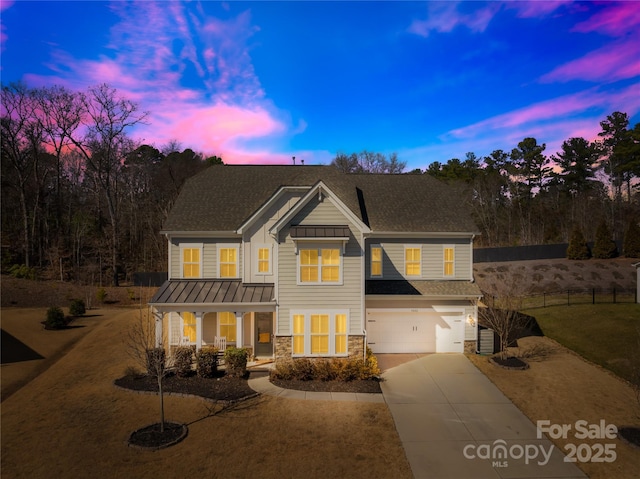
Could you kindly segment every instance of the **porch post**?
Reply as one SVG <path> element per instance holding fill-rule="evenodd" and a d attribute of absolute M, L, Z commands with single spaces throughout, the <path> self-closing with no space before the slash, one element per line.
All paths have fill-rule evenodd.
<path fill-rule="evenodd" d="M 201 312 L 197 312 L 195 313 L 196 325 L 196 349 L 197 351 L 201 349 L 202 348 L 203 326 L 203 313 Z"/>
<path fill-rule="evenodd" d="M 155 321 L 155 347 L 163 347 L 163 313 L 158 312 L 155 308 L 152 308 L 152 313 L 154 317 Z"/>
<path fill-rule="evenodd" d="M 235 313 L 236 317 L 236 348 L 242 348 L 244 343 L 243 338 L 243 319 L 244 313 L 236 311 Z"/>

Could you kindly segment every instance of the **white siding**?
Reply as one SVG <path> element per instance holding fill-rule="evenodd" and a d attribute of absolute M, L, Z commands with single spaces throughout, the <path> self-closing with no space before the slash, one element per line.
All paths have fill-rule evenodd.
<path fill-rule="evenodd" d="M 349 314 L 348 334 L 361 335 L 363 330 L 362 315 L 362 279 L 361 266 L 363 241 L 360 231 L 339 211 L 328 197 L 320 202 L 314 197 L 292 220 L 291 225 L 348 225 L 351 231 L 351 236 L 347 244 L 343 259 L 343 283 L 339 285 L 297 285 L 297 257 L 294 243 L 290 236 L 288 226 L 281 230 L 278 257 L 278 284 L 279 306 L 276 330 L 277 335 L 288 335 L 292 334 L 290 314 L 291 310 L 348 310 Z"/>
<path fill-rule="evenodd" d="M 171 241 L 171 271 L 172 277 L 169 279 L 178 279 L 182 278 L 180 244 L 193 244 L 198 243 L 203 245 L 202 264 L 202 277 L 205 279 L 213 279 L 217 277 L 217 244 L 235 244 L 240 246 L 240 240 L 225 238 L 215 239 L 217 238 L 173 238 Z M 239 248 L 239 263 L 238 267 L 240 272 L 242 271 L 243 257 L 242 248 Z"/>

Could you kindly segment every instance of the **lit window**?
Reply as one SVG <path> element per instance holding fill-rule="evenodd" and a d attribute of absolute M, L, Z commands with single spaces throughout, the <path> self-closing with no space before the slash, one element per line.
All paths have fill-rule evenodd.
<path fill-rule="evenodd" d="M 234 313 L 230 312 L 222 312 L 218 313 L 219 329 L 219 337 L 226 337 L 227 343 L 236 343 L 236 317 Z"/>
<path fill-rule="evenodd" d="M 407 247 L 405 249 L 405 276 L 421 276 L 421 248 Z"/>
<path fill-rule="evenodd" d="M 370 262 L 371 269 L 370 274 L 372 277 L 377 276 L 382 276 L 382 248 L 379 246 L 372 246 L 370 252 L 371 250 L 371 264 Z"/>
<path fill-rule="evenodd" d="M 293 354 L 300 355 L 304 355 L 305 323 L 305 315 L 293 315 Z"/>
<path fill-rule="evenodd" d="M 335 354 L 347 354 L 347 318 L 346 314 L 336 314 L 335 319 Z"/>
<path fill-rule="evenodd" d="M 311 326 L 310 331 L 311 347 L 310 354 L 329 354 L 329 315 L 323 314 L 315 314 L 310 316 Z"/>
<path fill-rule="evenodd" d="M 220 278 L 234 278 L 238 277 L 237 272 L 237 262 L 238 252 L 237 248 L 233 247 L 234 248 L 219 248 L 219 260 Z"/>
<path fill-rule="evenodd" d="M 271 269 L 270 266 L 270 248 L 258 248 L 258 273 L 269 273 Z"/>
<path fill-rule="evenodd" d="M 183 326 L 183 337 L 188 338 L 189 342 L 194 343 L 196 340 L 196 319 L 194 314 L 190 312 L 182 312 Z"/>
<path fill-rule="evenodd" d="M 182 263 L 183 267 L 182 276 L 184 278 L 197 278 L 201 277 L 200 272 L 200 248 L 182 248 Z"/>
<path fill-rule="evenodd" d="M 305 283 L 338 283 L 340 280 L 340 249 L 301 249 L 299 253 L 299 266 L 300 282 Z"/>
<path fill-rule="evenodd" d="M 444 247 L 444 276 L 454 276 L 454 247 Z"/>

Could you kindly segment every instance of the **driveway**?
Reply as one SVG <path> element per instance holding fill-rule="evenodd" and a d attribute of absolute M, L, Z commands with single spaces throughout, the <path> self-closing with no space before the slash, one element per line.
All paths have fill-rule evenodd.
<path fill-rule="evenodd" d="M 462 354 L 431 354 L 397 365 L 400 358 L 393 355 L 379 355 L 379 362 L 384 370 L 382 388 L 384 398 L 391 412 L 413 473 L 416 479 L 429 478 L 520 478 L 524 477 L 549 478 L 583 478 L 587 477 L 574 464 L 564 462 L 564 454 L 544 437 L 538 440 L 536 426 L 483 374 Z"/>

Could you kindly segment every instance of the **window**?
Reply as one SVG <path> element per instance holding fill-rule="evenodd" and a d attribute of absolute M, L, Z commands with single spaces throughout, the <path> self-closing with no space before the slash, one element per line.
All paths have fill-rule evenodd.
<path fill-rule="evenodd" d="M 268 247 L 259 247 L 257 250 L 257 270 L 258 274 L 271 274 L 271 249 Z"/>
<path fill-rule="evenodd" d="M 305 337 L 305 316 L 298 314 L 293 316 L 293 349 L 292 353 L 295 355 L 304 355 Z"/>
<path fill-rule="evenodd" d="M 300 249 L 299 254 L 299 283 L 339 283 L 341 280 L 341 264 L 340 249 L 336 248 L 323 248 L 319 249 Z"/>
<path fill-rule="evenodd" d="M 302 312 L 298 311 L 292 313 L 292 355 L 297 356 L 346 356 L 348 352 L 348 339 L 347 332 L 348 314 L 344 312 L 318 311 L 310 311 Z"/>
<path fill-rule="evenodd" d="M 444 276 L 454 276 L 454 247 L 444 247 Z"/>
<path fill-rule="evenodd" d="M 405 276 L 421 276 L 421 247 L 411 247 L 407 246 L 405 249 Z"/>
<path fill-rule="evenodd" d="M 238 278 L 238 247 L 232 246 L 234 247 L 219 247 L 218 252 L 219 278 Z"/>
<path fill-rule="evenodd" d="M 377 245 L 371 246 L 370 253 L 370 277 L 382 277 L 382 263 L 383 255 L 381 246 Z"/>
<path fill-rule="evenodd" d="M 182 251 L 182 278 L 201 278 L 200 268 L 201 252 L 201 247 L 183 247 L 181 251 Z"/>
<path fill-rule="evenodd" d="M 191 343 L 195 343 L 196 339 L 196 319 L 194 314 L 190 312 L 182 312 L 183 328 L 183 338 Z"/>
<path fill-rule="evenodd" d="M 236 317 L 234 313 L 230 312 L 222 312 L 218 314 L 218 321 L 219 337 L 226 337 L 227 343 L 231 342 L 232 343 L 236 343 Z"/>

